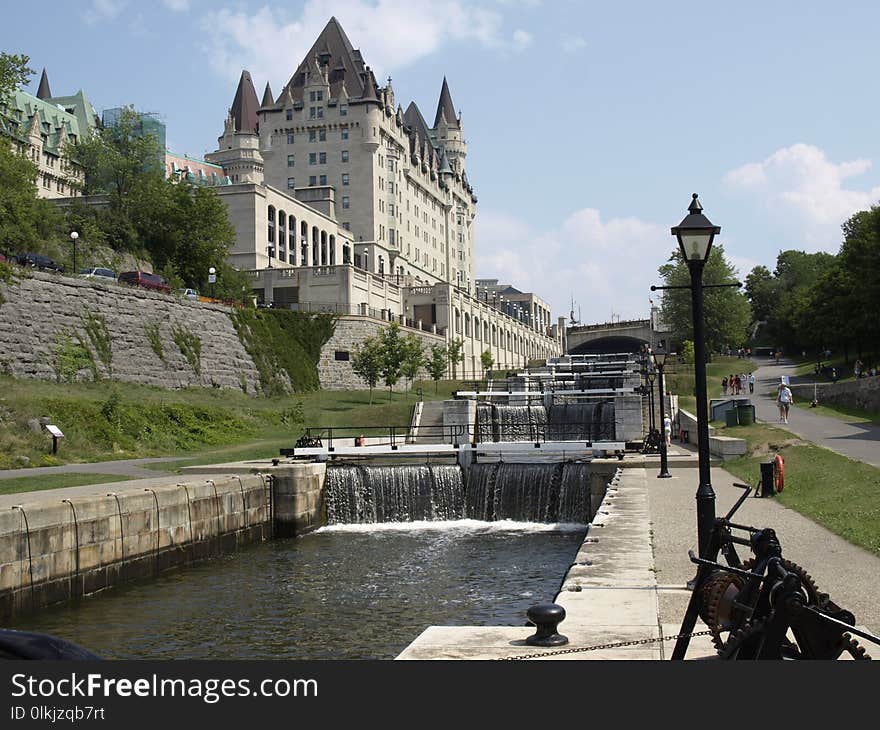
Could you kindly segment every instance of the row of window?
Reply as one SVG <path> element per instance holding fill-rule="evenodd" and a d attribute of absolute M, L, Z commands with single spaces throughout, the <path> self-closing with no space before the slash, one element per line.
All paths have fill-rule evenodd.
<path fill-rule="evenodd" d="M 308 112 L 308 119 L 324 119 L 324 106 L 310 106 Z M 346 117 L 347 115 L 348 105 L 341 102 L 338 106 L 338 112 L 340 117 Z M 286 121 L 292 121 L 294 117 L 294 109 L 289 107 L 286 111 Z"/>
<path fill-rule="evenodd" d="M 321 151 L 319 152 L 312 152 L 308 153 L 308 162 L 309 166 L 323 165 L 327 164 L 327 151 Z M 295 154 L 287 154 L 287 167 L 291 168 L 295 166 Z M 340 156 L 341 162 L 345 163 L 349 162 L 349 150 L 342 150 Z"/>
<path fill-rule="evenodd" d="M 308 132 L 308 139 L 309 143 L 321 142 L 325 142 L 327 139 L 326 129 L 322 128 L 320 129 L 310 129 Z M 340 139 L 344 141 L 349 139 L 349 131 L 346 127 L 340 130 Z M 291 145 L 295 143 L 295 134 L 289 131 L 286 136 L 287 144 Z"/>
<path fill-rule="evenodd" d="M 478 340 L 523 355 L 534 356 L 544 349 L 535 343 L 528 341 L 524 336 L 515 334 L 511 331 L 499 328 L 484 321 L 481 326 L 480 318 L 474 317 L 473 322 L 473 337 Z M 461 322 L 462 318 L 459 310 L 454 308 L 454 327 L 456 335 L 462 333 Z M 471 319 L 469 313 L 464 314 L 464 336 L 471 337 Z"/>
<path fill-rule="evenodd" d="M 315 176 L 309 176 L 309 186 L 312 187 L 319 185 L 325 187 L 328 183 L 328 178 L 326 174 Z M 344 186 L 349 186 L 350 182 L 350 175 L 344 172 L 341 176 L 341 184 Z M 295 177 L 287 177 L 287 188 L 291 190 L 295 189 L 296 185 L 295 181 Z"/>

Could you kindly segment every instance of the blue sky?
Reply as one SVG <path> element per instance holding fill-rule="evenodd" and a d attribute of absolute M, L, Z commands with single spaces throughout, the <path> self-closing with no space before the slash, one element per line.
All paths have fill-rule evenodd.
<path fill-rule="evenodd" d="M 48 11 L 38 20 L 26 5 L 4 3 L 0 49 L 30 55 L 35 91 L 40 69 L 46 66 L 54 95 L 84 90 L 98 109 L 127 104 L 159 113 L 167 124 L 169 147 L 197 157 L 214 147 L 242 68 L 252 71 L 259 97 L 267 79 L 277 94 L 331 15 L 335 15 L 380 80 L 392 75 L 398 102 L 416 101 L 428 120 L 433 118 L 442 79 L 446 75 L 469 142 L 468 175 L 479 197 L 476 244 L 478 277 L 496 276 L 548 299 L 556 316 L 566 314 L 573 296 L 587 322 L 646 315 L 651 285 L 675 244 L 668 230 L 682 219 L 692 192 L 699 192 L 708 217 L 722 228 L 721 243 L 743 277 L 758 262 L 772 268 L 779 249 L 838 251 L 842 221 L 880 199 L 877 74 L 880 3 L 790 1 L 724 3 L 543 0 L 309 0 L 305 2 L 210 0 L 85 0 L 79 3 L 45 1 Z"/>

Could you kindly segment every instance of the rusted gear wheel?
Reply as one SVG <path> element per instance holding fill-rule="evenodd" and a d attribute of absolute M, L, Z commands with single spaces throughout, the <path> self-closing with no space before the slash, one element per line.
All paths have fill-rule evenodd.
<path fill-rule="evenodd" d="M 731 631 L 735 599 L 744 584 L 743 578 L 736 574 L 720 571 L 711 574 L 701 587 L 700 604 L 700 617 L 712 633 L 712 640 L 717 650 L 721 650 L 725 643 L 722 633 Z"/>
<path fill-rule="evenodd" d="M 844 633 L 842 639 L 843 649 L 849 653 L 854 660 L 872 660 L 871 656 L 867 654 L 865 648 L 860 645 L 849 633 Z"/>
<path fill-rule="evenodd" d="M 739 658 L 739 652 L 746 642 L 764 633 L 766 623 L 762 620 L 748 622 L 731 636 L 719 653 L 720 658 L 726 660 L 735 660 Z M 841 636 L 841 655 L 845 650 L 853 660 L 871 660 L 871 656 L 867 654 L 865 649 L 849 634 L 845 633 Z M 782 659 L 803 659 L 797 644 L 786 639 L 782 647 Z"/>
<path fill-rule="evenodd" d="M 781 562 L 783 567 L 788 571 L 796 574 L 800 579 L 808 600 L 808 605 L 812 605 L 820 608 L 829 602 L 829 595 L 821 592 L 810 574 L 801 566 L 793 562 L 783 558 Z M 743 563 L 742 570 L 752 571 L 756 562 L 752 557 Z"/>

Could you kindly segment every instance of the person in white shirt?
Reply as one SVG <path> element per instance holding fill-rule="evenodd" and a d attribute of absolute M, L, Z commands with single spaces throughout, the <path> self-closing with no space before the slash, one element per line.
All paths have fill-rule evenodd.
<path fill-rule="evenodd" d="M 793 402 L 793 397 L 792 392 L 784 382 L 781 382 L 778 389 L 777 401 L 780 417 L 780 423 L 788 423 L 788 418 L 790 407 Z"/>

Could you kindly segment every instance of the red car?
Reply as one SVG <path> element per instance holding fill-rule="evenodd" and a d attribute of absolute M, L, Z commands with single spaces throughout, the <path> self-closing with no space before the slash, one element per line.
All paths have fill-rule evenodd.
<path fill-rule="evenodd" d="M 131 271 L 121 273 L 118 278 L 118 282 L 148 289 L 169 293 L 171 292 L 171 288 L 164 278 L 158 275 L 139 271 Z"/>

